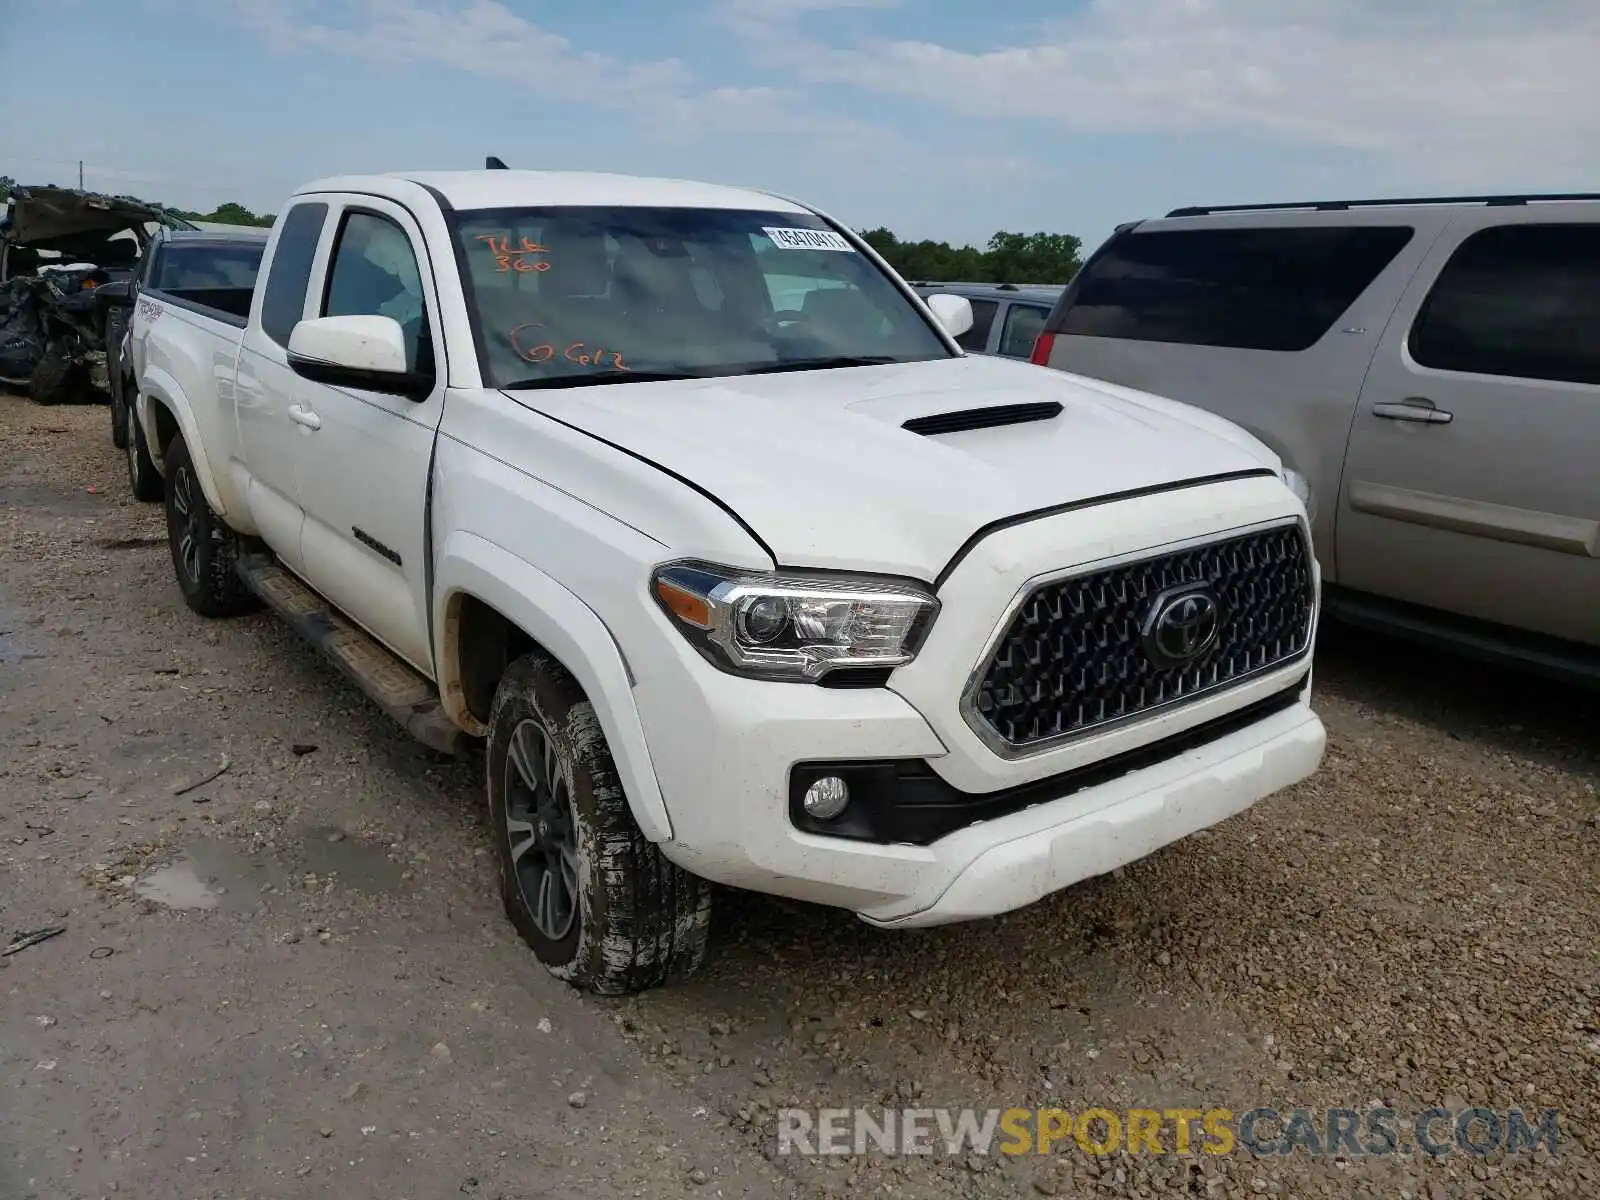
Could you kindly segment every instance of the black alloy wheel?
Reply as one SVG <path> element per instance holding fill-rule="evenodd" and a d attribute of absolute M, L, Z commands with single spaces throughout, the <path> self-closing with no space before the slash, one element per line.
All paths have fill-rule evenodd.
<path fill-rule="evenodd" d="M 569 778 L 552 740 L 537 719 L 527 718 L 517 724 L 507 745 L 505 823 L 515 880 L 536 930 L 554 945 L 562 945 L 575 936 L 580 900 L 578 849 Z"/>

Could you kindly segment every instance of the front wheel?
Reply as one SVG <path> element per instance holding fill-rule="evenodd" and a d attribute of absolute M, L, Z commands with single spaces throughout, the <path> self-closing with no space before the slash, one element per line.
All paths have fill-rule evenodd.
<path fill-rule="evenodd" d="M 600 995 L 630 994 L 691 974 L 703 961 L 709 940 L 710 885 L 669 862 L 642 834 L 632 816 L 593 706 L 567 672 L 543 654 L 529 654 L 510 664 L 496 692 L 490 717 L 486 759 L 488 796 L 500 860 L 502 893 L 509 918 L 546 969 L 574 986 Z"/>
<path fill-rule="evenodd" d="M 213 512 L 196 477 L 193 461 L 181 434 L 174 438 L 164 457 L 166 469 L 165 510 L 171 553 L 179 587 L 190 609 L 205 617 L 225 617 L 253 610 L 260 604 L 236 571 L 242 539 Z M 130 431 L 134 440 L 143 440 L 137 420 Z"/>

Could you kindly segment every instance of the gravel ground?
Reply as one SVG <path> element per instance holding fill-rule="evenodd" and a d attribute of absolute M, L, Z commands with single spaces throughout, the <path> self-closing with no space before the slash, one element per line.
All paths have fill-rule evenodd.
<path fill-rule="evenodd" d="M 1600 698 L 1332 629 L 1319 652 L 1317 704 L 1331 732 L 1327 762 L 1316 778 L 1132 867 L 996 921 L 916 933 L 875 932 L 841 912 L 723 893 L 713 961 L 690 984 L 623 1001 L 583 999 L 549 980 L 524 951 L 498 910 L 476 764 L 442 763 L 408 741 L 269 616 L 206 624 L 181 607 L 156 508 L 131 502 L 102 408 L 46 409 L 0 396 L 0 918 L 9 932 L 65 925 L 65 933 L 0 961 L 0 1199 L 99 1197 L 486 1196 L 1068 1196 L 1600 1196 Z M 1055 1155 L 808 1158 L 773 1154 L 778 1106 L 1367 1108 L 1381 1101 L 1410 1113 L 1436 1105 L 1563 1110 L 1557 1155 L 1370 1159 Z"/>

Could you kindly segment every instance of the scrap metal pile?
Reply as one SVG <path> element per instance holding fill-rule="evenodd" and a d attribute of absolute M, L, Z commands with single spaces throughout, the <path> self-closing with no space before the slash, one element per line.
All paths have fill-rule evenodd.
<path fill-rule="evenodd" d="M 85 385 L 96 393 L 109 390 L 106 347 L 106 322 L 93 291 L 106 273 L 95 266 L 61 270 L 48 269 L 35 276 L 22 276 L 0 283 L 0 382 L 24 387 L 41 403 L 57 403 Z"/>
<path fill-rule="evenodd" d="M 114 352 L 127 318 L 126 290 L 154 226 L 194 227 L 157 206 L 136 199 L 54 187 L 20 187 L 13 190 L 0 225 L 0 382 L 27 390 L 37 402 L 50 404 L 105 394 L 109 390 L 108 351 Z"/>

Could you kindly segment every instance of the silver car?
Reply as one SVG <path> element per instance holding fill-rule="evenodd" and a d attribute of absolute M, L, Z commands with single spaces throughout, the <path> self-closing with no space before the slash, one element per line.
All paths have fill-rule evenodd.
<path fill-rule="evenodd" d="M 1034 362 L 1179 399 L 1228 417 L 1271 444 L 1308 482 L 1330 613 L 1600 684 L 1600 196 L 1508 196 L 1184 209 L 1120 227 L 1089 261 L 1055 306 L 1035 349 Z"/>
<path fill-rule="evenodd" d="M 1027 359 L 1031 354 L 1038 335 L 1052 306 L 1064 290 L 1063 285 L 1049 285 L 915 282 L 912 287 L 924 298 L 936 294 L 952 294 L 966 297 L 972 306 L 974 322 L 970 330 L 956 339 L 962 348 L 972 353 Z"/>

